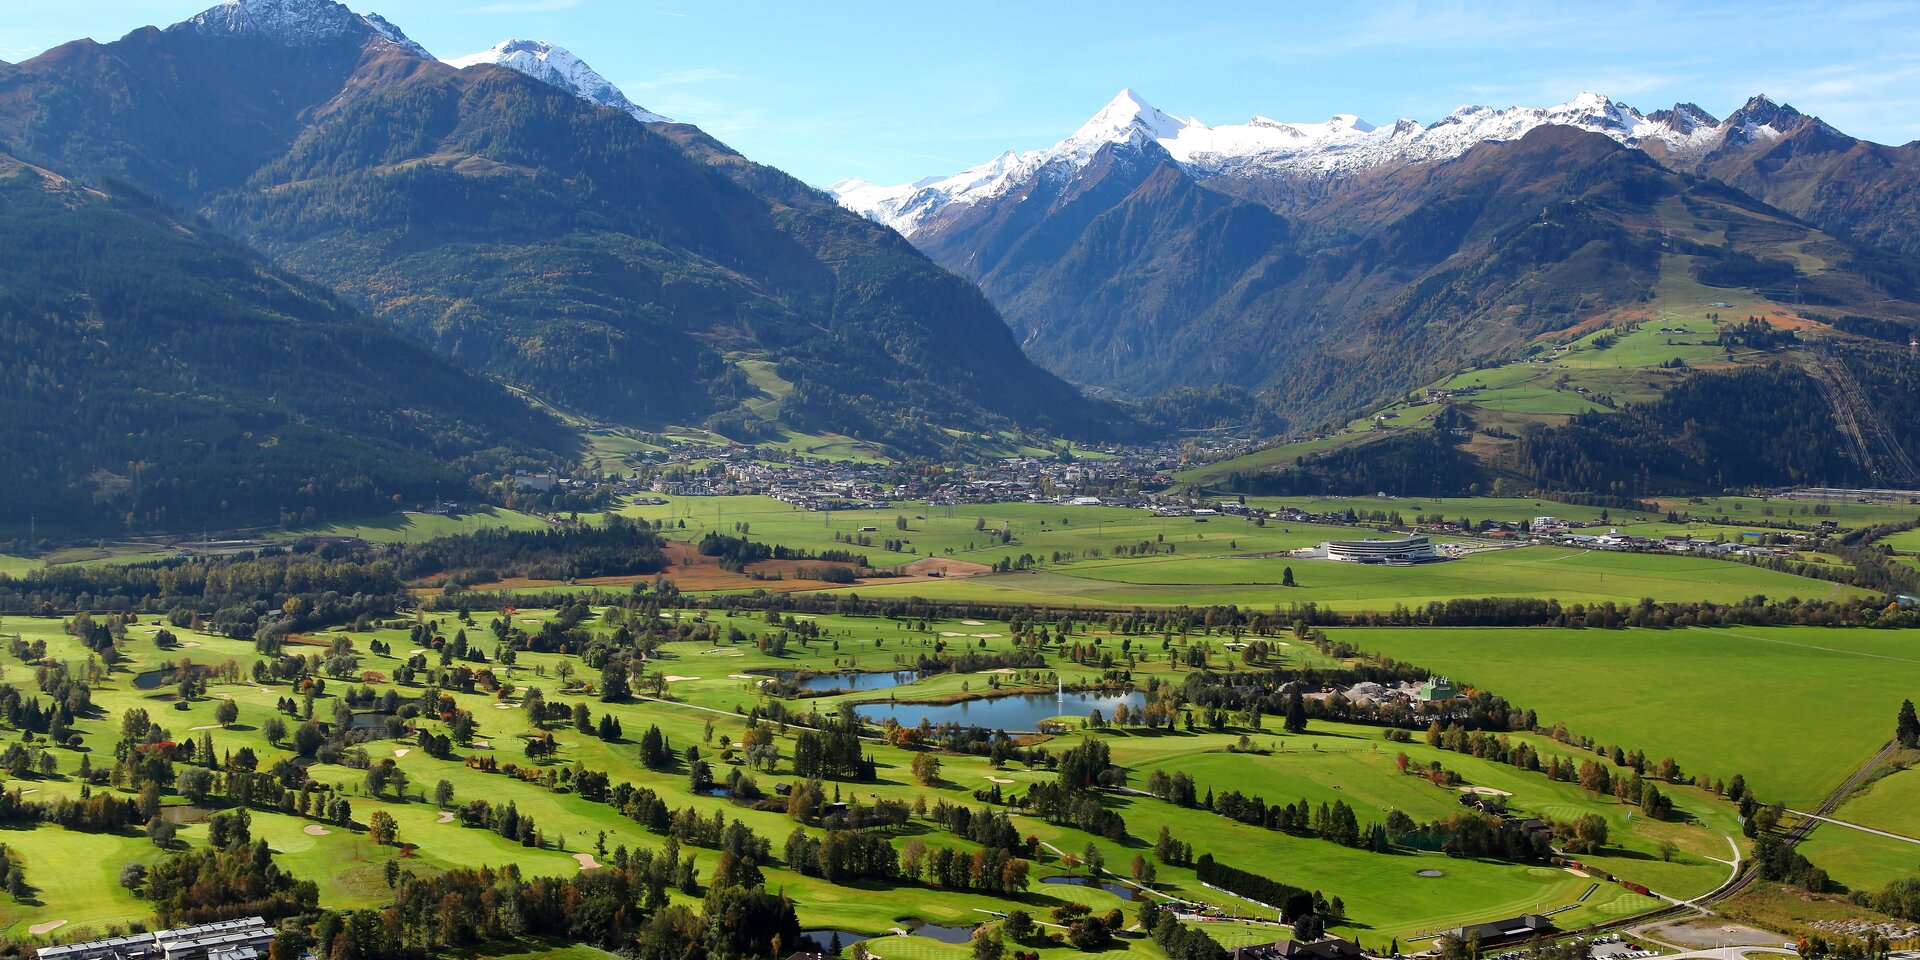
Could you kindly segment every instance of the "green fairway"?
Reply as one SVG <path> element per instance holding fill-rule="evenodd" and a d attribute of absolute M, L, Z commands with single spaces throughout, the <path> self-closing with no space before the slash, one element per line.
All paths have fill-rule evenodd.
<path fill-rule="evenodd" d="M 488 506 L 454 516 L 408 512 L 365 520 L 318 525 L 289 531 L 289 536 L 355 537 L 373 542 L 414 542 L 486 529 L 503 528 L 521 530 L 543 529 L 547 524 L 538 518 L 518 511 Z"/>
<path fill-rule="evenodd" d="M 1579 734 L 1653 755 L 1672 755 L 1687 772 L 1724 778 L 1743 773 L 1763 799 L 1815 805 L 1890 738 L 1897 706 L 1920 685 L 1920 661 L 1913 631 L 1738 627 L 1719 629 L 1554 631 L 1545 629 L 1335 630 L 1332 635 L 1367 650 L 1418 663 L 1468 684 L 1484 686 L 1538 712 L 1543 725 L 1562 721 Z"/>

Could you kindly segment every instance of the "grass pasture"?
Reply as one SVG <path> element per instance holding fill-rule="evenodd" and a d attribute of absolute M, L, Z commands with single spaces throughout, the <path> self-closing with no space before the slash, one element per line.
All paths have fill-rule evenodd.
<path fill-rule="evenodd" d="M 1579 735 L 1675 758 L 1686 772 L 1724 778 L 1741 772 L 1765 800 L 1781 799 L 1790 805 L 1815 804 L 1876 752 L 1890 735 L 1898 704 L 1920 685 L 1920 660 L 1911 631 L 1739 627 L 1719 629 L 1568 631 L 1517 629 L 1386 630 L 1353 628 L 1332 631 L 1333 636 L 1367 650 L 1418 663 L 1536 710 L 1543 724 L 1562 722 Z"/>

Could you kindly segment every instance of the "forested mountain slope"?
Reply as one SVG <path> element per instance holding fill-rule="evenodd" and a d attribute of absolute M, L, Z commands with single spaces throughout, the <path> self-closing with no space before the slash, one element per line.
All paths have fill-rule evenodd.
<path fill-rule="evenodd" d="M 292 278 L 238 245 L 170 213 L 163 204 L 121 186 L 109 193 L 84 187 L 52 172 L 0 154 L 0 410 L 1 523 L 78 530 L 124 530 L 276 522 L 283 511 L 296 519 L 381 512 L 462 491 L 471 473 L 567 453 L 572 440 L 556 423 L 492 383 L 468 374 L 313 285 Z"/>

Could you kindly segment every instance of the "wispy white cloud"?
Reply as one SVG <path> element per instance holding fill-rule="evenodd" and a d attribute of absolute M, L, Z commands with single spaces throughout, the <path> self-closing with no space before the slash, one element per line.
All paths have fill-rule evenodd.
<path fill-rule="evenodd" d="M 505 0 L 475 8 L 473 12 L 481 14 L 516 14 L 548 12 L 572 9 L 580 6 L 585 0 Z"/>
<path fill-rule="evenodd" d="M 651 79 L 625 84 L 626 88 L 632 90 L 654 90 L 738 79 L 738 74 L 716 67 L 698 67 L 671 72 Z"/>

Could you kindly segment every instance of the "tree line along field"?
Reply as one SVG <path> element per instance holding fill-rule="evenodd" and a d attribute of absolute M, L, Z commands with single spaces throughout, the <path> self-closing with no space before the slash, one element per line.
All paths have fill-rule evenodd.
<path fill-rule="evenodd" d="M 1046 744 L 1056 752 L 1088 738 L 1106 743 L 1137 789 L 1150 771 L 1185 772 L 1206 788 L 1254 791 L 1272 802 L 1344 800 L 1368 823 L 1395 807 L 1421 820 L 1459 810 L 1455 791 L 1397 771 L 1396 754 L 1406 752 L 1416 769 L 1436 760 L 1470 784 L 1511 793 L 1514 809 L 1562 820 L 1598 812 L 1611 826 L 1612 845 L 1593 863 L 1674 896 L 1694 896 L 1724 881 L 1736 824 L 1726 803 L 1688 786 L 1671 787 L 1682 821 L 1655 823 L 1614 799 L 1423 742 L 1389 743 L 1378 728 L 1314 721 L 1303 734 L 1287 734 L 1271 716 L 1260 729 L 1073 731 Z M 251 831 L 269 841 L 283 867 L 319 884 L 321 903 L 333 909 L 384 904 L 388 860 L 421 875 L 461 865 L 514 863 L 531 874 L 572 875 L 606 830 L 608 847 L 657 848 L 663 841 L 596 802 L 463 764 L 462 755 L 489 755 L 527 767 L 524 747 L 532 732 L 519 696 L 455 695 L 479 722 L 475 745 L 444 761 L 427 756 L 412 739 L 365 743 L 374 762 L 390 758 L 409 779 L 409 799 L 368 795 L 363 770 L 323 762 L 308 771 L 351 801 L 353 827 L 254 809 Z M 1380 854 L 1261 828 L 1145 796 L 1109 794 L 1104 803 L 1125 817 L 1131 839 L 1122 844 L 1027 815 L 1015 818 L 1020 830 L 1076 856 L 1091 842 L 1121 878 L 1136 853 L 1146 856 L 1159 827 L 1225 860 L 1344 900 L 1350 921 L 1340 928 L 1371 943 L 1512 913 L 1572 906 L 1560 919 L 1573 926 L 1649 909 L 1655 903 L 1605 882 L 1580 901 L 1593 882 L 1555 867 L 1416 852 Z M 558 753 L 535 766 L 552 771 L 580 766 L 657 790 L 669 805 L 739 820 L 773 841 L 776 858 L 794 822 L 781 813 L 752 810 L 690 790 L 685 769 L 650 771 L 639 762 L 640 731 L 657 724 L 677 750 L 696 745 L 725 780 L 721 736 L 738 741 L 745 728 L 739 711 L 763 701 L 758 679 L 775 670 L 887 669 L 895 653 L 914 656 L 938 642 L 1010 650 L 1009 624 L 937 622 L 923 630 L 891 620 L 822 615 L 811 619 L 826 635 L 776 656 L 747 643 L 670 643 L 648 667 L 669 699 L 604 704 L 589 692 L 561 692 L 563 666 L 577 678 L 598 677 L 568 654 L 522 653 L 507 674 L 519 691 L 539 685 L 550 703 L 579 703 L 620 720 L 624 736 L 612 742 L 553 723 Z M 56 748 L 57 774 L 7 780 L 30 799 L 77 794 L 80 757 L 110 766 L 122 718 L 141 708 L 180 739 L 210 735 L 219 756 L 251 748 L 263 769 L 291 752 L 263 733 L 288 685 L 248 680 L 255 653 L 250 643 L 175 629 L 189 647 L 163 652 L 151 641 L 158 627 L 139 623 L 126 632 L 127 663 L 94 688 L 98 712 L 77 722 L 85 752 Z M 140 831 L 100 835 L 44 825 L 5 834 L 34 891 L 23 903 L 0 898 L 0 935 L 32 940 L 31 928 L 59 920 L 61 938 L 143 918 L 146 906 L 117 882 L 122 864 L 164 856 Z M 972 924 L 1009 905 L 999 896 L 908 885 L 841 885 L 792 873 L 774 864 L 767 878 L 794 898 L 804 926 L 883 934 L 909 916 L 946 924 Z M 997 770 L 983 757 L 946 754 L 937 784 L 915 783 L 909 751 L 874 742 L 875 781 L 839 783 L 836 789 L 873 798 L 945 800 L 974 807 L 976 789 L 1020 790 L 1054 776 L 1015 762 Z M 455 822 L 429 798 L 441 779 L 453 786 L 453 807 L 477 798 L 513 803 L 536 819 L 550 846 L 537 850 Z M 353 641 L 371 687 L 417 697 L 420 688 L 386 680 L 412 651 L 410 630 L 315 634 L 310 642 Z M 1103 910 L 1134 907 L 1102 889 L 1040 881 L 1067 872 L 1059 855 L 1043 847 L 1022 905 L 1038 915 L 1068 899 Z M 136 675 L 190 657 L 198 664 L 238 663 L 241 682 L 213 682 L 181 711 L 173 687 L 137 688 Z M 1159 891 L 1253 916 L 1260 909 L 1198 883 L 1190 869 L 1157 863 Z M 0 632 L 46 643 L 50 658 L 80 662 L 84 652 L 56 619 L 7 618 Z M 1006 675 L 939 676 L 880 696 L 943 698 L 979 694 Z M 188 846 L 207 843 L 206 814 L 222 805 L 168 794 L 162 800 Z M 882 956 L 963 956 L 966 948 L 895 936 L 872 945 Z M 1166 656 L 1183 642 L 1170 639 L 1167 650 L 1143 640 L 1135 680 L 1184 675 Z M 973 845 L 917 818 L 894 838 L 966 850 Z M 783 759 L 772 774 L 756 773 L 763 790 L 791 780 L 796 727 L 778 737 Z M 376 810 L 394 818 L 401 847 L 371 843 L 364 828 Z M 1069 685 L 1100 676 L 1050 650 L 1047 670 Z M 350 681 L 340 678 L 316 701 L 315 716 L 329 717 Z M 1223 938 L 1273 939 L 1279 928 L 1221 927 Z M 1545 754 L 1581 757 L 1583 749 L 1521 734 Z M 1310 648 L 1288 646 L 1284 659 L 1305 666 L 1331 663 Z M 466 634 L 491 654 L 494 643 L 483 616 Z M 876 698 L 870 694 L 824 697 L 815 706 L 828 715 L 842 702 Z M 705 878 L 717 865 L 714 850 L 689 848 Z M 705 614 L 757 634 L 758 617 Z M 533 629 L 552 612 L 519 611 L 515 624 Z M 229 699 L 239 710 L 231 726 L 221 726 L 215 711 Z M 1123 940 L 1119 949 L 1156 955 L 1149 941 Z M 443 637 L 462 626 L 449 615 L 434 615 Z M 1245 735 L 1258 753 L 1228 753 Z M 1232 663 L 1217 647 L 1209 658 L 1216 670 Z M 392 656 L 367 653 L 373 640 L 392 646 Z M 1658 854 L 1662 840 L 1674 844 L 1671 863 Z M 31 668 L 8 663 L 8 681 Z"/>

